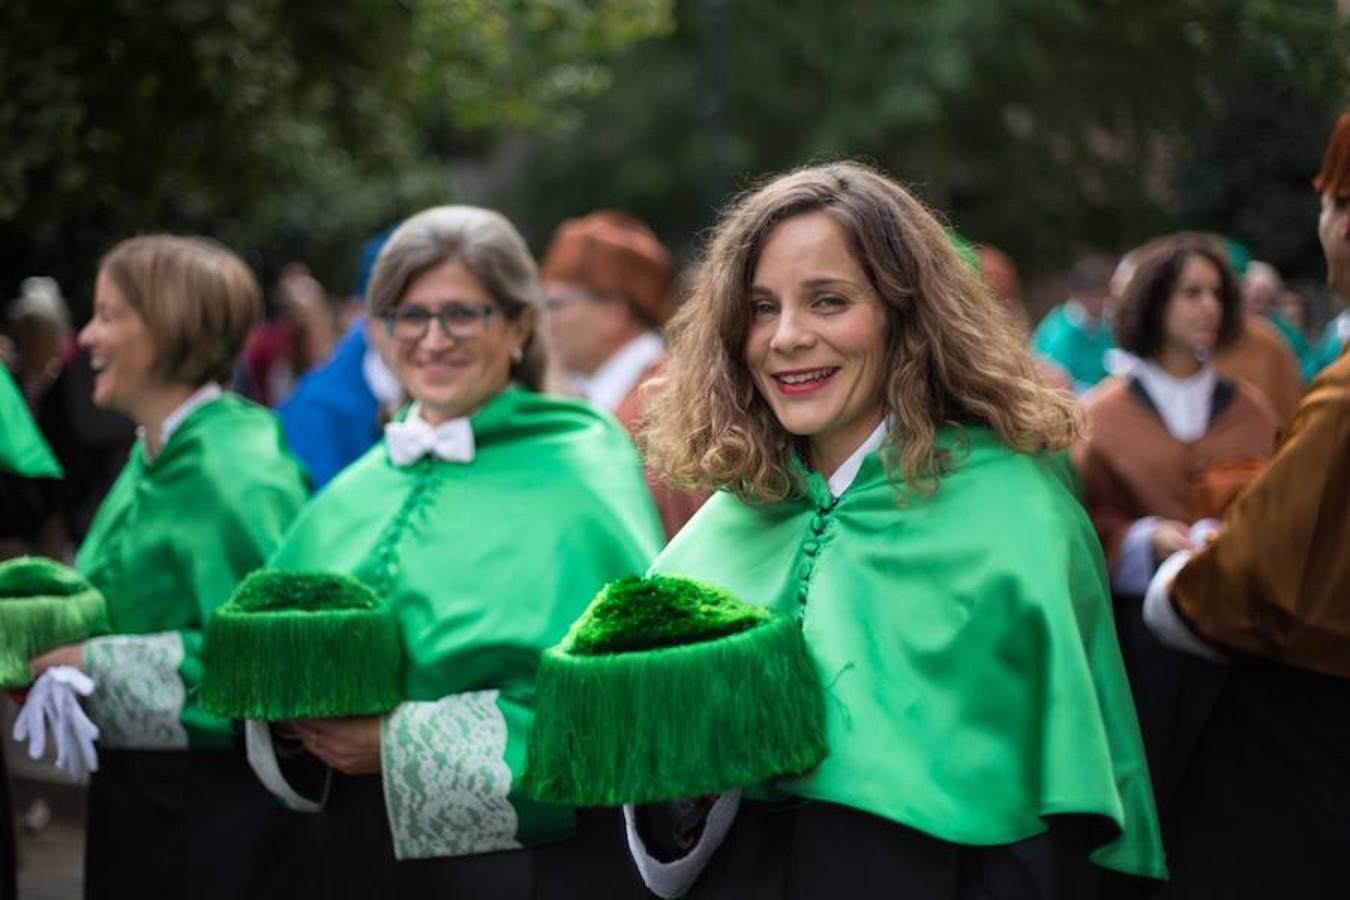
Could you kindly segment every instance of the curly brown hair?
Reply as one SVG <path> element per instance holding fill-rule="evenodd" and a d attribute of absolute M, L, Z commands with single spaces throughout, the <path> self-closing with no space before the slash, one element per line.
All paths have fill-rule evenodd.
<path fill-rule="evenodd" d="M 1152 359 L 1161 351 L 1164 338 L 1164 315 L 1186 263 L 1194 255 L 1210 260 L 1220 274 L 1220 293 L 1221 317 L 1215 350 L 1226 348 L 1241 335 L 1243 328 L 1240 288 L 1220 238 L 1209 233 L 1183 232 L 1154 239 L 1131 253 L 1135 266 L 1114 315 L 1114 331 L 1119 348 L 1143 359 Z"/>
<path fill-rule="evenodd" d="M 887 454 L 892 480 L 925 494 L 933 491 L 954 462 L 937 444 L 937 428 L 948 424 L 988 426 L 1011 448 L 1025 452 L 1068 448 L 1081 429 L 1081 419 L 1072 397 L 1041 384 L 1032 360 L 1008 314 L 959 255 L 942 223 L 907 190 L 872 168 L 852 161 L 803 168 L 768 180 L 742 197 L 723 215 L 701 263 L 687 299 L 668 326 L 672 357 L 665 376 L 652 393 L 644 441 L 649 459 L 679 484 L 704 490 L 726 489 L 749 503 L 779 500 L 803 488 L 790 463 L 798 440 L 783 427 L 756 388 L 743 355 L 751 318 L 750 287 L 761 248 L 778 225 L 791 217 L 822 210 L 837 222 L 886 312 L 885 404 L 892 421 Z"/>

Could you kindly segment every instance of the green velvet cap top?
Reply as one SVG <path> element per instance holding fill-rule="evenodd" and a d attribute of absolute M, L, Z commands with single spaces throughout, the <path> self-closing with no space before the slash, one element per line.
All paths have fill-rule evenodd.
<path fill-rule="evenodd" d="M 307 718 L 387 713 L 402 700 L 400 683 L 402 652 L 392 609 L 360 581 L 338 574 L 258 571 L 243 580 L 229 600 L 215 611 L 207 625 L 201 703 L 205 710 L 227 718 L 281 721 Z"/>
<path fill-rule="evenodd" d="M 604 588 L 558 646 L 544 653 L 536 681 L 536 719 L 529 741 L 523 788 L 539 800 L 585 806 L 657 802 L 717 792 L 811 769 L 825 757 L 824 697 L 816 669 L 796 622 L 740 600 L 724 590 L 682 577 L 623 578 Z"/>
<path fill-rule="evenodd" d="M 59 646 L 80 641 L 108 630 L 107 610 L 103 595 L 73 569 L 53 560 L 37 557 L 19 557 L 0 564 L 0 688 L 21 688 L 31 683 L 28 664 L 32 658 Z"/>

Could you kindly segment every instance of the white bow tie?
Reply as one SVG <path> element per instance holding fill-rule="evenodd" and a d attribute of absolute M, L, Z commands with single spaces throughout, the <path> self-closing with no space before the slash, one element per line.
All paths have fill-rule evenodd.
<path fill-rule="evenodd" d="M 434 427 L 428 424 L 420 417 L 419 410 L 414 408 L 403 422 L 391 422 L 385 426 L 385 436 L 390 459 L 397 466 L 409 466 L 429 453 L 444 461 L 467 463 L 474 459 L 475 446 L 473 433 L 468 418 L 457 418 Z"/>

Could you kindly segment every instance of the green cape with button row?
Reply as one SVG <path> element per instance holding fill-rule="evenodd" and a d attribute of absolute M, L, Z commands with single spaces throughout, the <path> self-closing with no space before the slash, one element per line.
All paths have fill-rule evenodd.
<path fill-rule="evenodd" d="M 1108 819 L 1117 835 L 1092 854 L 1098 864 L 1130 873 L 1163 878 L 1165 867 L 1145 757 L 1115 634 L 1102 550 L 1077 496 L 1072 473 L 1064 456 L 1013 453 L 987 430 L 967 427 L 963 437 L 951 428 L 940 435 L 958 462 L 933 495 L 896 494 L 877 452 L 867 457 L 854 483 L 835 503 L 820 475 L 805 472 L 807 495 L 753 506 L 725 493 L 714 496 L 657 559 L 653 571 L 698 579 L 799 618 L 826 689 L 828 757 L 803 777 L 776 781 L 774 787 L 790 794 L 847 805 L 961 844 L 986 845 L 1013 842 L 1044 832 L 1047 814 L 1090 814 Z"/>

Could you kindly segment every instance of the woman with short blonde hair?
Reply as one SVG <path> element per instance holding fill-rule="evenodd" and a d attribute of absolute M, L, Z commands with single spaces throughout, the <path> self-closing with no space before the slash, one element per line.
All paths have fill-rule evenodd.
<path fill-rule="evenodd" d="M 1091 898 L 1103 867 L 1156 878 L 1164 872 L 1146 767 L 1112 625 L 1100 551 L 1063 453 L 1079 429 L 1070 397 L 1043 387 L 1007 315 L 958 255 L 942 225 L 912 194 L 874 169 L 838 162 L 774 177 L 735 203 L 720 223 L 690 298 L 672 324 L 672 365 L 648 434 L 651 451 L 679 482 L 719 491 L 655 561 L 655 573 L 696 578 L 799 621 L 825 689 L 828 754 L 814 770 L 747 791 L 733 827 L 702 828 L 707 801 L 630 809 L 630 846 L 648 884 L 662 896 L 725 897 L 910 896 L 916 897 Z M 697 836 L 728 834 L 714 854 Z"/>
<path fill-rule="evenodd" d="M 84 669 L 96 685 L 87 707 L 98 728 L 98 767 L 90 784 L 85 876 L 86 897 L 289 897 L 305 883 L 306 870 L 285 861 L 300 854 L 304 821 L 283 809 L 254 781 L 230 722 L 207 714 L 196 703 L 203 667 L 202 629 L 214 609 L 271 553 L 307 496 L 306 475 L 287 450 L 272 413 L 221 388 L 261 308 L 259 288 L 249 268 L 228 249 L 206 238 L 151 234 L 123 241 L 106 253 L 99 266 L 92 319 L 79 334 L 95 374 L 93 403 L 128 416 L 141 427 L 129 460 L 101 505 L 76 558 L 76 568 L 106 596 L 113 634 L 48 652 L 31 663 L 36 675 L 61 664 Z"/>

